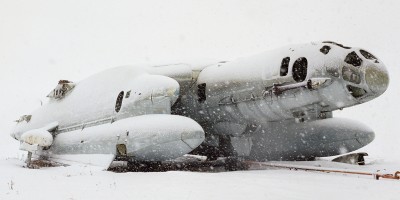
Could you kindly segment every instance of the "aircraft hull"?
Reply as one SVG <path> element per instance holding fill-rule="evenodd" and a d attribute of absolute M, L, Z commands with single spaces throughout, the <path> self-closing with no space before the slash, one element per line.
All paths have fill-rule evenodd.
<path fill-rule="evenodd" d="M 204 139 L 204 132 L 200 125 L 191 119 L 182 116 L 166 115 L 145 115 L 124 119 L 114 122 L 73 131 L 61 133 L 56 136 L 53 143 L 49 149 L 37 153 L 40 155 L 49 156 L 67 154 L 109 154 L 118 155 L 117 145 L 124 145 L 126 148 L 126 157 L 140 161 L 162 161 L 178 157 L 190 152 L 200 144 Z"/>
<path fill-rule="evenodd" d="M 359 122 L 352 120 L 340 118 L 331 118 L 320 120 L 302 123 L 284 122 L 270 123 L 261 128 L 261 131 L 254 133 L 251 137 L 251 149 L 247 157 L 252 160 L 264 161 L 267 160 L 307 160 L 319 157 L 333 156 L 347 153 L 358 149 L 372 142 L 375 136 L 374 132 L 367 126 Z M 237 145 L 235 149 L 238 153 L 243 151 Z M 235 148 L 235 143 L 232 144 Z"/>

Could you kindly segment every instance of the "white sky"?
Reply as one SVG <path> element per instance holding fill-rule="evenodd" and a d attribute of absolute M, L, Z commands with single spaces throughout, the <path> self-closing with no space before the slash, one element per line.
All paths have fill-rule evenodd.
<path fill-rule="evenodd" d="M 400 18 L 400 1 L 394 0 L 381 1 L 365 0 L 332 0 L 328 1 L 312 0 L 308 1 L 230 0 L 223 1 L 211 0 L 186 1 L 170 0 L 137 1 L 61 0 L 35 1 L 31 0 L 0 0 L 0 92 L 1 96 L 0 105 L 0 147 L 3 153 L 16 152 L 17 145 L 9 135 L 14 120 L 23 114 L 27 114 L 40 105 L 40 101 L 56 84 L 59 79 L 78 81 L 98 71 L 120 65 L 140 63 L 169 63 L 175 61 L 200 61 L 212 59 L 225 60 L 289 44 L 325 40 L 333 40 L 349 46 L 359 46 L 369 50 L 380 58 L 388 67 L 391 79 L 389 90 L 381 97 L 368 103 L 336 113 L 335 116 L 344 116 L 358 120 L 367 124 L 377 132 L 377 139 L 369 148 L 370 153 L 380 156 L 389 153 L 400 155 L 396 147 L 400 142 L 400 134 L 397 129 L 400 94 L 399 86 Z"/>

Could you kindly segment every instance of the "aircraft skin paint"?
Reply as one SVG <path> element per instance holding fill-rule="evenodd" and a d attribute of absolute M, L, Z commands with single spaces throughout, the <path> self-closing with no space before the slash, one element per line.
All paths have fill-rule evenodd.
<path fill-rule="evenodd" d="M 172 112 L 192 118 L 201 124 L 206 132 L 207 138 L 203 145 L 207 148 L 220 145 L 220 136 L 229 136 L 236 154 L 250 159 L 261 160 L 299 160 L 310 159 L 314 157 L 332 156 L 356 150 L 370 143 L 374 138 L 374 132 L 364 124 L 352 120 L 332 118 L 332 111 L 352 106 L 366 102 L 379 96 L 387 89 L 389 78 L 385 65 L 376 57 L 368 59 L 360 53 L 360 48 L 343 47 L 330 42 L 293 45 L 228 62 L 220 63 L 204 68 L 199 75 L 193 87 L 187 91 L 181 91 L 182 96 Z M 326 84 L 317 89 L 309 89 L 305 87 L 300 87 L 285 91 L 280 94 L 273 92 L 274 84 L 280 86 L 288 86 L 298 84 L 293 78 L 293 64 L 300 58 L 306 58 L 308 62 L 307 74 L 303 82 L 312 79 L 324 78 L 329 80 Z M 355 83 L 345 79 L 343 72 L 346 67 L 356 71 L 360 77 L 359 83 Z M 362 61 L 359 66 L 354 66 L 345 61 L 347 56 L 354 51 Z M 287 75 L 281 77 L 280 72 L 282 59 L 290 56 Z M 197 94 L 199 89 L 194 86 L 202 84 L 206 85 L 204 102 L 199 102 Z M 361 96 L 354 97 L 349 90 L 349 86 L 360 88 L 365 94 Z M 331 49 L 325 54 L 320 50 L 327 46 Z"/>
<path fill-rule="evenodd" d="M 141 157 L 137 152 L 129 155 L 140 160 L 163 160 L 178 157 L 193 150 L 200 154 L 212 147 L 221 148 L 228 141 L 228 150 L 233 152 L 221 156 L 235 155 L 254 160 L 305 160 L 310 158 L 336 155 L 359 149 L 374 140 L 374 132 L 365 125 L 352 120 L 332 118 L 332 111 L 360 104 L 376 98 L 386 90 L 389 82 L 388 73 L 382 61 L 366 51 L 359 48 L 352 48 L 331 42 L 309 44 L 293 45 L 228 62 L 223 62 L 207 66 L 197 66 L 186 64 L 179 64 L 159 66 L 125 66 L 109 70 L 82 81 L 61 100 L 55 100 L 32 114 L 31 122 L 19 122 L 11 135 L 17 139 L 26 131 L 43 127 L 55 121 L 59 123 L 58 130 L 64 130 L 63 140 L 56 140 L 62 136 L 55 132 L 54 143 L 49 150 L 58 146 L 57 141 L 68 141 L 70 136 L 76 135 L 79 130 L 85 131 L 85 123 L 91 125 L 93 130 L 98 126 L 111 125 L 124 120 L 134 120 L 137 116 L 148 115 L 150 124 L 152 114 L 167 114 L 182 115 L 182 122 L 191 118 L 189 128 L 192 141 L 191 145 L 172 145 L 168 148 L 177 149 L 172 153 L 158 157 L 154 154 Z M 132 98 L 125 98 L 120 113 L 114 113 L 115 99 L 120 91 L 130 91 Z M 108 137 L 104 136 L 104 143 L 96 143 L 114 154 L 116 142 L 112 140 L 121 129 Z M 97 153 L 102 151 L 89 146 L 74 153 Z M 306 63 L 306 74 L 298 74 L 299 63 Z M 283 59 L 290 57 L 285 73 L 281 74 Z M 80 148 L 71 148 L 62 153 L 70 153 Z M 77 140 L 60 149 L 65 149 L 79 141 Z M 119 126 L 105 129 L 117 130 Z M 133 130 L 136 123 L 126 123 L 131 125 Z M 159 126 L 159 122 L 152 125 Z M 85 103 L 81 104 L 82 98 Z M 202 127 L 200 131 L 198 124 Z"/>
<path fill-rule="evenodd" d="M 179 91 L 179 84 L 173 79 L 158 75 L 151 75 L 140 69 L 123 67 L 109 70 L 92 76 L 79 83 L 62 99 L 53 99 L 32 113 L 29 121 L 20 121 L 13 131 L 12 136 L 19 140 L 25 134 L 36 130 L 37 134 L 49 131 L 54 137 L 54 141 L 51 145 L 38 149 L 37 154 L 49 156 L 63 154 L 117 154 L 116 145 L 124 144 L 127 150 L 126 154 L 136 160 L 161 161 L 182 156 L 197 147 L 204 139 L 204 131 L 196 122 L 189 118 L 169 115 L 171 105 L 176 101 Z M 115 108 L 116 98 L 121 91 L 130 92 L 129 98 L 124 95 L 121 108 L 117 113 Z M 55 122 L 55 126 L 48 128 L 48 124 Z"/>

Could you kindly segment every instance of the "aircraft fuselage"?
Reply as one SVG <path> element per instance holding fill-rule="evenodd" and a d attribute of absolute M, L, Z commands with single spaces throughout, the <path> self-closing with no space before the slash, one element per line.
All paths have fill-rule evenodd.
<path fill-rule="evenodd" d="M 79 83 L 70 91 L 65 90 L 61 93 L 54 89 L 50 102 L 19 122 L 11 135 L 20 141 L 23 134 L 26 138 L 31 137 L 35 139 L 35 133 L 29 131 L 39 129 L 48 131 L 54 139 L 53 144 L 40 150 L 57 154 L 79 153 L 86 154 L 102 153 L 119 154 L 118 145 L 124 144 L 129 158 L 140 160 L 164 160 L 174 158 L 190 152 L 211 157 L 226 156 L 238 156 L 254 160 L 306 160 L 315 157 L 332 156 L 356 150 L 370 143 L 374 138 L 374 132 L 365 125 L 352 120 L 333 118 L 332 111 L 360 104 L 376 98 L 386 90 L 389 82 L 388 73 L 382 61 L 363 49 L 347 47 L 333 42 L 324 42 L 290 46 L 227 62 L 222 62 L 207 66 L 195 66 L 187 64 L 178 64 L 158 66 L 128 66 L 116 68 L 95 75 Z M 69 84 L 58 86 L 68 88 Z"/>

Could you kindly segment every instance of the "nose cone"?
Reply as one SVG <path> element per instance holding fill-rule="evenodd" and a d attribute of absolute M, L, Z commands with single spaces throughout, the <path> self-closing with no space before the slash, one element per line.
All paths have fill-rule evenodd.
<path fill-rule="evenodd" d="M 366 82 L 370 90 L 377 96 L 378 96 L 384 93 L 387 89 L 389 82 L 389 77 L 388 73 L 386 69 L 382 67 L 372 66 L 371 66 L 367 68 L 365 72 L 365 76 Z"/>

